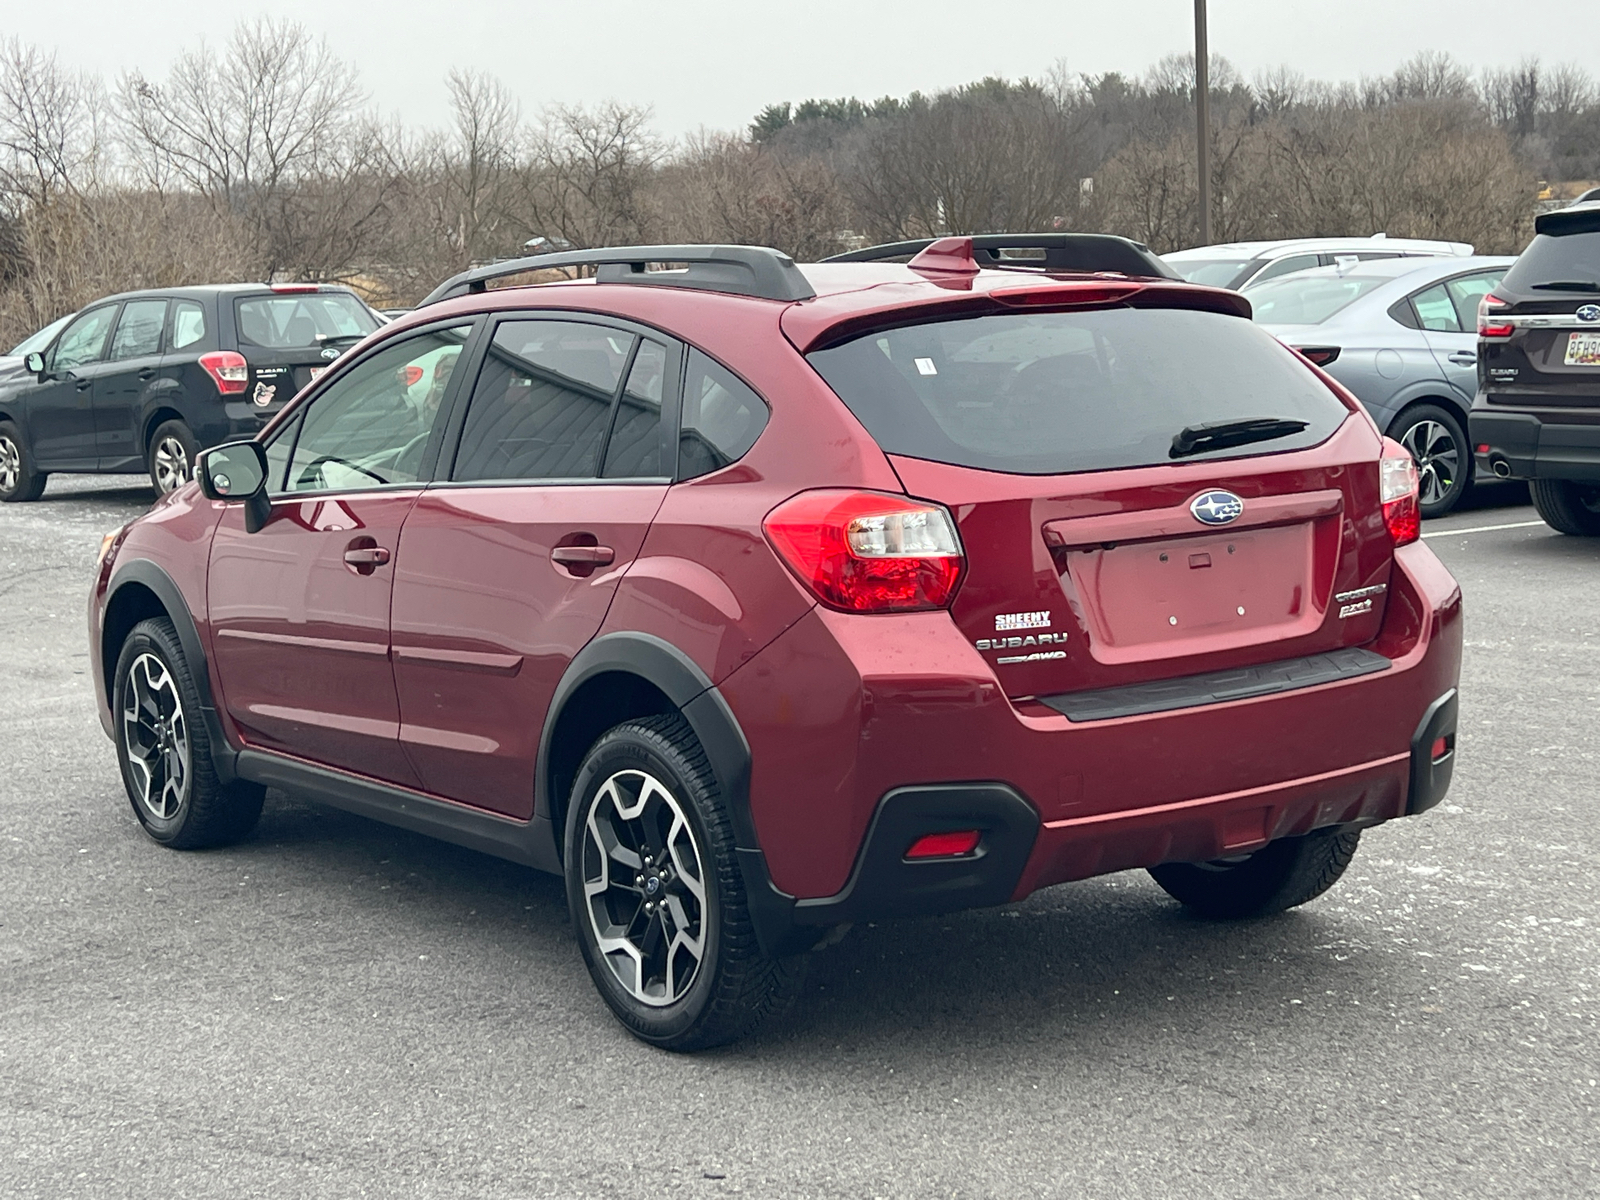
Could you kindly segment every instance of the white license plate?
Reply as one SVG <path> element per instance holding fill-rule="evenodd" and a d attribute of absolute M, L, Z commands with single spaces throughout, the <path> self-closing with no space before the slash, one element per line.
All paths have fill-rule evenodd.
<path fill-rule="evenodd" d="M 310 379 L 314 381 L 329 368 L 324 365 L 314 366 L 309 368 L 310 375 Z"/>
<path fill-rule="evenodd" d="M 1564 361 L 1565 365 L 1600 366 L 1600 333 L 1574 332 L 1569 335 Z"/>

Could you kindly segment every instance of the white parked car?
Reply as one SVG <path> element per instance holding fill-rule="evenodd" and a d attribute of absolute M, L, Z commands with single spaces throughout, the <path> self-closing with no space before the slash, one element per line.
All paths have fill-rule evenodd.
<path fill-rule="evenodd" d="M 1367 238 L 1347 237 L 1310 238 L 1228 243 L 1177 251 L 1163 256 L 1163 260 L 1188 282 L 1234 289 L 1300 270 L 1331 265 L 1352 257 L 1359 261 L 1405 257 L 1471 256 L 1475 248 L 1468 243 L 1394 238 L 1378 233 Z"/>

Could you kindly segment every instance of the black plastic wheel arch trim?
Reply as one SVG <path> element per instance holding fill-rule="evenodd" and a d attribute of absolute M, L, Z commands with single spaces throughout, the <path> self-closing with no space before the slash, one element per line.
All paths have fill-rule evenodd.
<path fill-rule="evenodd" d="M 200 697 L 200 715 L 207 733 L 212 763 L 220 782 L 227 783 L 236 778 L 237 751 L 226 737 L 211 691 L 208 659 L 195 622 L 179 587 L 163 569 L 150 560 L 135 558 L 118 564 L 107 587 L 102 616 L 109 611 L 117 593 L 130 584 L 142 585 L 155 595 L 173 623 L 192 678 Z M 103 622 L 96 634 L 101 657 L 95 668 L 106 672 L 106 693 L 110 704 L 116 681 L 111 677 L 117 659 L 114 654 L 108 661 Z"/>
<path fill-rule="evenodd" d="M 1458 707 L 1458 691 L 1452 688 L 1436 699 L 1426 710 L 1411 741 L 1410 774 L 1406 815 L 1417 815 L 1439 804 L 1443 799 L 1451 782 L 1455 760 Z M 1436 760 L 1432 755 L 1432 747 L 1440 737 L 1446 739 L 1446 753 Z"/>

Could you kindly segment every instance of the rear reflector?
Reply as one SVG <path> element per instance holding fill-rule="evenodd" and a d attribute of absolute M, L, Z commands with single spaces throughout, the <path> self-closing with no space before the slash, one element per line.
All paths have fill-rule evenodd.
<path fill-rule="evenodd" d="M 823 603 L 846 612 L 879 613 L 938 609 L 950 604 L 964 569 L 964 558 L 952 518 L 942 506 L 892 494 L 820 489 L 799 494 L 775 508 L 762 524 L 775 550 L 795 574 Z"/>
<path fill-rule="evenodd" d="M 1392 439 L 1384 438 L 1384 455 L 1380 460 L 1380 495 L 1385 523 L 1396 547 L 1416 541 L 1420 535 L 1419 481 L 1416 465 L 1409 452 Z"/>
<path fill-rule="evenodd" d="M 199 364 L 213 380 L 220 394 L 227 395 L 243 393 L 246 388 L 249 370 L 247 360 L 240 354 L 233 351 L 216 351 L 199 356 Z"/>
<path fill-rule="evenodd" d="M 981 838 L 981 830 L 967 830 L 962 831 L 936 833 L 925 835 L 913 843 L 903 856 L 907 859 L 923 859 L 969 856 L 976 849 Z"/>
<path fill-rule="evenodd" d="M 1430 758 L 1436 762 L 1449 754 L 1450 750 L 1446 737 L 1440 735 L 1433 743 L 1430 753 Z"/>

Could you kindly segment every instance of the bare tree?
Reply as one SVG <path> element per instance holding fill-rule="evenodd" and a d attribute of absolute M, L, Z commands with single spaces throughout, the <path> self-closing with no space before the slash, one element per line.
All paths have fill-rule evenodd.
<path fill-rule="evenodd" d="M 648 129 L 649 109 L 612 102 L 591 110 L 580 106 L 558 106 L 549 110 L 533 135 L 530 155 L 518 173 L 515 195 L 516 212 L 526 234 L 558 238 L 579 247 L 646 241 L 654 222 L 649 185 L 667 150 Z"/>

